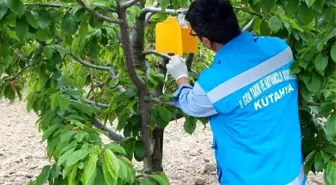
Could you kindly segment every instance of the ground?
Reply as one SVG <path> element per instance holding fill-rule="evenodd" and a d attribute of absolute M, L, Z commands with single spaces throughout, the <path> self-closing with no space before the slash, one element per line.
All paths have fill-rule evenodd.
<path fill-rule="evenodd" d="M 45 143 L 41 143 L 41 135 L 38 131 L 36 125 L 37 116 L 33 113 L 27 113 L 23 102 L 16 102 L 10 106 L 8 101 L 0 100 L 0 185 L 24 185 L 37 176 L 44 165 L 49 163 L 46 157 Z M 176 122 L 172 122 L 166 130 L 164 138 L 164 168 L 170 180 L 172 185 L 217 185 L 213 154 L 211 148 L 211 133 L 209 128 L 204 128 L 200 123 L 196 131 L 192 136 L 183 131 L 183 123 L 181 120 Z M 323 185 L 323 174 L 316 175 L 318 176 L 310 175 L 308 181 L 307 185 Z"/>

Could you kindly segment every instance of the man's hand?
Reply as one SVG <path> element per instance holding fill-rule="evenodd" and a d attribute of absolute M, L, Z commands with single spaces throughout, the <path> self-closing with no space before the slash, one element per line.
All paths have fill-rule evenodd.
<path fill-rule="evenodd" d="M 167 70 L 176 81 L 183 78 L 183 79 L 188 78 L 188 71 L 187 67 L 185 63 L 181 58 L 177 56 L 173 56 L 167 65 L 166 64 Z"/>

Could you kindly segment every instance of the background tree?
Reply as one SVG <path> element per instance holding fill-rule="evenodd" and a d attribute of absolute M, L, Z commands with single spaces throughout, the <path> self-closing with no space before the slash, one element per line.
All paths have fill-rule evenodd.
<path fill-rule="evenodd" d="M 13 102 L 17 96 L 20 100 L 26 96 L 27 111 L 33 110 L 39 117 L 37 124 L 47 144 L 47 151 L 51 164 L 44 167 L 35 181 L 29 184 L 41 185 L 46 182 L 57 185 L 64 184 L 134 185 L 170 184 L 162 170 L 162 148 L 164 129 L 172 120 L 185 117 L 184 129 L 190 134 L 194 131 L 198 120 L 205 124 L 208 120 L 189 117 L 172 106 L 171 101 L 175 86 L 173 78 L 164 83 L 165 65 L 171 56 L 154 52 L 155 24 L 166 19 L 168 15 L 176 16 L 184 13 L 191 0 L 131 0 L 127 1 L 119 0 L 63 0 L 57 1 L 37 0 L 1 0 L 0 8 L 0 96 Z M 287 41 L 293 50 L 296 61 L 292 67 L 292 72 L 298 75 L 300 90 L 300 114 L 303 137 L 303 151 L 305 155 L 305 172 L 311 171 L 315 172 L 324 171 L 326 185 L 336 185 L 336 115 L 335 111 L 336 97 L 336 81 L 335 74 L 336 58 L 335 1 L 328 0 L 233 0 L 242 29 L 265 35 L 279 36 Z M 200 45 L 198 54 L 185 56 L 193 80 L 197 80 L 197 72 L 210 65 L 213 54 Z M 131 162 L 132 160 L 143 161 L 144 169 L 136 172 Z M 112 139 L 112 143 L 102 143 L 101 133 Z M 112 128 L 122 134 L 117 134 Z M 166 89 L 163 94 L 163 85 Z"/>

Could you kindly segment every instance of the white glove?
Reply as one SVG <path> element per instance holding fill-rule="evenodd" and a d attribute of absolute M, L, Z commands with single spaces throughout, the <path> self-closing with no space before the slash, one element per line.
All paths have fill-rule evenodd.
<path fill-rule="evenodd" d="M 168 73 L 172 74 L 171 75 L 176 81 L 183 77 L 189 78 L 188 77 L 188 71 L 187 67 L 185 63 L 180 57 L 176 56 L 172 56 L 172 57 L 168 64 L 166 65 Z"/>

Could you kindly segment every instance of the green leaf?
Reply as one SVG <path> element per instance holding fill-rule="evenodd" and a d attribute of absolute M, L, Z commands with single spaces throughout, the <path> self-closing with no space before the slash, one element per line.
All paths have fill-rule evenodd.
<path fill-rule="evenodd" d="M 120 168 L 119 169 L 119 178 L 124 179 L 122 180 L 127 180 L 128 173 L 126 164 L 122 161 L 124 160 L 119 159 Z"/>
<path fill-rule="evenodd" d="M 127 179 L 126 179 L 129 184 L 133 184 L 135 180 L 135 171 L 133 165 L 127 158 L 123 157 L 120 158 L 126 166 L 127 168 L 126 167 L 127 171 Z"/>
<path fill-rule="evenodd" d="M 61 95 L 57 96 L 57 102 L 59 106 L 61 111 L 63 111 L 67 110 L 70 104 L 70 98 L 66 95 Z"/>
<path fill-rule="evenodd" d="M 322 13 L 323 7 L 325 5 L 325 1 L 327 0 L 315 0 L 314 4 L 313 4 L 312 8 L 319 13 Z"/>
<path fill-rule="evenodd" d="M 53 56 L 54 49 L 50 46 L 48 45 L 49 46 L 45 46 L 43 49 L 43 53 L 46 58 L 49 59 Z"/>
<path fill-rule="evenodd" d="M 61 155 L 67 151 L 72 150 L 73 148 L 73 152 L 76 148 L 78 144 L 77 141 L 78 140 L 73 140 L 73 141 L 66 146 L 67 147 L 62 148 L 61 152 L 60 150 L 60 155 Z"/>
<path fill-rule="evenodd" d="M 102 169 L 104 170 L 102 170 L 105 181 L 106 183 L 107 181 L 108 185 L 116 185 L 117 183 L 117 179 L 113 177 L 112 176 L 109 171 L 107 162 L 103 161 L 102 162 Z"/>
<path fill-rule="evenodd" d="M 330 161 L 327 165 L 326 170 L 324 175 L 325 175 L 324 177 L 326 185 L 335 185 L 336 183 L 336 162 L 334 161 Z"/>
<path fill-rule="evenodd" d="M 191 134 L 195 131 L 196 127 L 196 125 L 197 119 L 189 116 L 187 117 L 186 118 L 186 119 L 184 123 L 184 129 L 187 133 Z"/>
<path fill-rule="evenodd" d="M 70 106 L 75 108 L 80 111 L 90 116 L 94 113 L 94 112 L 91 107 L 88 106 L 90 105 L 84 104 L 80 102 L 71 101 L 71 102 Z"/>
<path fill-rule="evenodd" d="M 135 146 L 134 156 L 137 161 L 142 161 L 145 155 L 145 151 L 144 144 L 140 141 L 136 141 Z"/>
<path fill-rule="evenodd" d="M 172 117 L 170 111 L 169 113 L 168 109 L 162 106 L 159 106 L 157 109 L 160 117 L 163 121 L 167 122 L 171 121 Z"/>
<path fill-rule="evenodd" d="M 336 135 L 336 111 L 334 111 L 332 115 L 329 118 L 326 124 L 326 128 L 329 135 L 333 137 L 335 137 Z"/>
<path fill-rule="evenodd" d="M 84 38 L 87 33 L 88 33 L 88 25 L 87 20 L 86 22 L 85 20 L 81 22 L 79 30 L 79 34 L 78 32 L 80 38 Z"/>
<path fill-rule="evenodd" d="M 69 170 L 71 170 L 68 180 L 68 185 L 75 185 L 77 184 L 76 181 L 77 172 L 78 168 L 78 164 L 73 165 L 75 166 L 69 166 L 69 168 L 67 168 L 62 172 Z M 68 173 L 64 173 L 63 176 L 64 179 L 67 175 L 66 174 Z"/>
<path fill-rule="evenodd" d="M 103 147 L 106 149 L 108 149 L 115 153 L 120 153 L 118 154 L 126 155 L 127 157 L 127 153 L 126 151 L 123 147 L 118 144 L 113 143 L 111 144 L 107 144 Z"/>
<path fill-rule="evenodd" d="M 62 31 L 66 33 L 73 34 L 77 32 L 78 27 L 77 23 L 75 19 L 72 15 L 68 14 L 66 14 L 63 18 L 62 22 L 61 23 L 61 27 Z"/>
<path fill-rule="evenodd" d="M 295 15 L 296 11 L 297 12 L 299 4 L 300 1 L 298 0 L 290 0 L 286 2 L 288 3 L 287 4 L 284 9 L 285 9 L 285 11 L 288 17 L 290 17 L 294 15 Z"/>
<path fill-rule="evenodd" d="M 283 24 L 282 25 L 282 20 L 280 19 L 276 16 L 272 16 L 268 21 L 268 25 L 272 32 L 276 33 L 277 32 L 282 28 Z"/>
<path fill-rule="evenodd" d="M 261 24 L 260 25 L 260 34 L 265 36 L 270 35 L 270 29 L 266 20 L 262 20 Z"/>
<path fill-rule="evenodd" d="M 53 179 L 59 176 L 60 172 L 60 167 L 58 165 L 54 164 L 50 171 L 49 179 Z"/>
<path fill-rule="evenodd" d="M 308 7 L 311 7 L 315 1 L 316 0 L 305 0 L 306 3 Z"/>
<path fill-rule="evenodd" d="M 305 159 L 305 164 L 304 168 L 305 174 L 309 174 L 307 173 L 309 172 L 312 165 L 314 161 L 313 159 L 314 159 L 316 152 L 317 151 L 313 151 L 307 155 Z"/>
<path fill-rule="evenodd" d="M 321 53 L 319 54 L 318 54 L 314 61 L 315 67 L 319 72 L 323 72 L 327 66 L 328 64 L 328 58 L 325 54 Z"/>
<path fill-rule="evenodd" d="M 126 124 L 129 117 L 129 114 L 124 112 L 119 115 L 118 116 L 118 120 L 117 131 L 118 131 L 122 130 L 125 126 L 125 124 Z"/>
<path fill-rule="evenodd" d="M 48 179 L 50 172 L 51 166 L 49 165 L 47 165 L 43 167 L 42 170 L 41 174 L 38 176 L 34 184 L 35 185 L 44 185 L 44 183 L 46 183 Z"/>
<path fill-rule="evenodd" d="M 154 185 L 150 180 L 146 179 L 140 179 L 140 185 Z"/>
<path fill-rule="evenodd" d="M 29 28 L 27 22 L 25 20 L 21 19 L 17 19 L 16 24 L 16 33 L 17 37 L 21 39 L 21 40 L 25 40 L 28 36 L 29 32 Z"/>
<path fill-rule="evenodd" d="M 313 21 L 314 17 L 315 14 L 309 10 L 308 6 L 305 4 L 301 4 L 298 10 L 298 18 L 302 23 L 307 25 Z"/>
<path fill-rule="evenodd" d="M 136 140 L 133 138 L 126 140 L 122 145 L 125 149 L 128 155 L 128 157 L 131 161 L 134 152 L 135 150 L 135 144 Z"/>
<path fill-rule="evenodd" d="M 310 82 L 306 83 L 306 86 L 307 88 L 310 92 L 314 93 L 318 92 L 321 88 L 323 82 L 323 78 L 321 76 L 314 72 L 312 75 L 312 80 Z"/>
<path fill-rule="evenodd" d="M 18 15 L 21 16 L 23 15 L 25 11 L 25 7 L 21 0 L 7 0 L 8 6 L 10 9 Z"/>
<path fill-rule="evenodd" d="M 267 12 L 270 11 L 271 11 L 275 4 L 277 0 L 261 0 L 260 6 L 262 7 L 263 11 Z"/>
<path fill-rule="evenodd" d="M 73 149 L 70 149 L 64 153 L 59 157 L 57 161 L 57 165 L 59 166 L 63 165 L 66 161 L 72 154 L 75 150 L 75 148 L 71 148 Z"/>
<path fill-rule="evenodd" d="M 102 171 L 101 168 L 97 168 L 97 173 L 94 183 L 94 185 L 106 185 L 105 180 L 104 181 L 104 176 Z M 106 182 L 110 182 L 111 181 L 106 181 Z"/>
<path fill-rule="evenodd" d="M 39 18 L 37 13 L 32 11 L 26 11 L 25 16 L 26 20 L 30 26 L 31 26 L 36 29 L 38 29 L 39 25 Z"/>
<path fill-rule="evenodd" d="M 60 141 L 61 143 L 66 142 L 67 144 L 74 135 L 75 133 L 75 131 L 71 130 L 67 130 L 67 131 L 63 133 L 60 137 Z"/>
<path fill-rule="evenodd" d="M 324 166 L 324 162 L 323 158 L 321 154 L 321 152 L 317 152 L 314 158 L 314 167 L 316 171 L 320 171 L 322 170 Z"/>
<path fill-rule="evenodd" d="M 93 185 L 93 183 L 97 173 L 96 166 L 97 168 L 98 154 L 96 153 L 94 153 L 90 155 L 88 160 L 86 164 L 82 175 L 81 180 L 83 184 L 84 185 Z"/>
<path fill-rule="evenodd" d="M 333 45 L 330 51 L 330 55 L 333 61 L 336 62 L 336 44 L 333 44 Z"/>
<path fill-rule="evenodd" d="M 57 98 L 58 94 L 56 93 L 55 93 L 51 95 L 50 98 L 51 102 L 50 100 L 50 106 L 51 110 L 55 111 L 57 106 Z"/>
<path fill-rule="evenodd" d="M 170 0 L 159 0 L 159 4 L 161 9 L 165 10 L 169 5 L 170 4 Z"/>
<path fill-rule="evenodd" d="M 168 178 L 165 178 L 167 177 L 163 174 L 156 174 L 149 176 L 156 181 L 157 182 L 159 183 L 157 184 L 164 185 L 168 185 L 170 184 Z"/>
<path fill-rule="evenodd" d="M 89 151 L 84 149 L 79 149 L 81 150 L 78 150 L 74 152 L 69 156 L 65 162 L 66 166 L 71 166 L 75 164 L 79 161 L 85 158 L 89 153 Z"/>
<path fill-rule="evenodd" d="M 0 1 L 0 21 L 2 19 L 5 14 L 6 14 L 8 9 L 8 5 L 7 5 L 6 1 L 2 1 L 1 3 Z"/>
<path fill-rule="evenodd" d="M 51 126 L 43 132 L 42 141 L 43 141 L 49 138 L 55 131 L 56 130 L 60 128 L 62 126 L 59 124 L 54 124 Z"/>
<path fill-rule="evenodd" d="M 115 182 L 118 178 L 118 175 L 120 166 L 118 158 L 117 158 L 113 152 L 109 150 L 105 150 L 104 155 L 103 153 L 104 159 L 104 163 L 105 161 L 107 165 L 107 169 L 113 180 L 114 178 L 115 180 Z"/>

